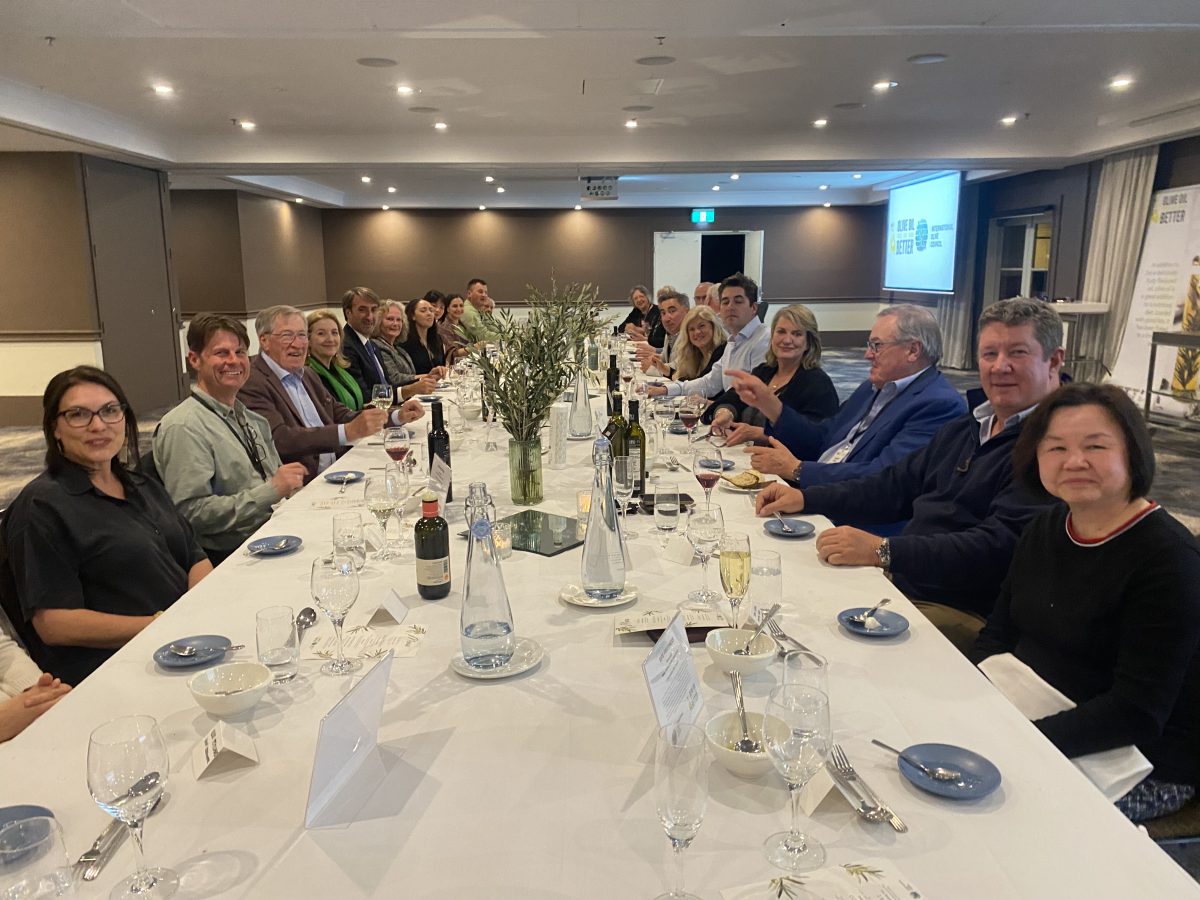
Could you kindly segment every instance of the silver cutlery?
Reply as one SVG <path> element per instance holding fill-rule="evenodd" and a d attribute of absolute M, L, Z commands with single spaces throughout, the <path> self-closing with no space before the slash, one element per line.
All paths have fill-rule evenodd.
<path fill-rule="evenodd" d="M 669 471 L 677 471 L 682 468 L 682 465 L 674 454 L 670 454 L 666 462 L 666 465 Z"/>
<path fill-rule="evenodd" d="M 340 479 L 341 486 L 338 492 L 339 496 L 340 495 L 344 494 L 347 486 L 350 482 L 350 476 L 343 475 Z"/>
<path fill-rule="evenodd" d="M 775 518 L 780 524 L 783 531 L 790 534 L 795 532 L 794 528 L 790 526 L 779 511 L 773 513 Z"/>
<path fill-rule="evenodd" d="M 849 621 L 865 626 L 869 619 L 871 619 L 877 611 L 887 605 L 891 602 L 891 598 L 886 598 L 881 600 L 873 607 L 860 614 L 853 615 L 848 617 Z"/>
<path fill-rule="evenodd" d="M 88 882 L 95 880 L 105 866 L 112 858 L 128 836 L 129 828 L 119 819 L 114 818 L 104 829 L 89 849 L 83 853 L 72 867 L 73 874 L 79 879 Z M 169 798 L 169 794 L 163 792 L 147 815 L 153 815 Z"/>
<path fill-rule="evenodd" d="M 315 623 L 317 619 L 317 612 L 311 607 L 304 607 L 298 614 L 295 621 L 297 629 L 298 636 Z"/>
<path fill-rule="evenodd" d="M 743 648 L 733 650 L 733 655 L 750 655 L 750 648 L 754 641 L 778 612 L 781 607 L 781 604 L 774 604 L 766 613 L 749 639 Z"/>
<path fill-rule="evenodd" d="M 907 825 L 883 802 L 857 773 L 840 745 L 835 744 L 832 749 L 831 760 L 834 769 L 841 778 L 859 788 L 863 797 L 880 811 L 895 831 L 903 833 L 908 831 Z"/>
<path fill-rule="evenodd" d="M 768 629 L 772 636 L 779 642 L 786 642 L 791 644 L 797 649 L 804 651 L 811 652 L 808 647 L 785 633 L 776 621 L 770 620 L 768 623 Z"/>
<path fill-rule="evenodd" d="M 742 690 L 742 681 L 740 672 L 731 672 L 730 676 L 733 686 L 736 706 L 742 732 L 742 736 L 734 746 L 735 751 L 747 753 L 759 753 L 762 748 L 761 743 L 750 737 L 749 729 L 744 704 L 744 698 Z"/>
<path fill-rule="evenodd" d="M 827 760 L 825 768 L 843 795 L 852 806 L 855 812 L 862 818 L 873 823 L 885 822 L 886 816 L 883 810 L 870 802 L 856 784 L 842 777 L 831 761 Z"/>
<path fill-rule="evenodd" d="M 199 648 L 191 645 L 175 644 L 171 644 L 168 649 L 174 654 L 181 657 L 188 658 L 195 656 L 199 653 L 220 652 L 228 653 L 245 648 L 244 644 L 231 645 L 227 647 L 209 647 Z"/>
<path fill-rule="evenodd" d="M 289 542 L 289 538 L 282 538 L 274 542 L 261 546 L 256 549 L 247 549 L 251 555 L 257 555 L 265 551 L 274 551 L 287 549 Z"/>
<path fill-rule="evenodd" d="M 871 739 L 872 743 L 895 754 L 930 778 L 939 781 L 963 783 L 963 774 L 959 771 L 939 766 L 928 767 L 912 756 L 902 751 L 896 749 L 876 739 Z"/>

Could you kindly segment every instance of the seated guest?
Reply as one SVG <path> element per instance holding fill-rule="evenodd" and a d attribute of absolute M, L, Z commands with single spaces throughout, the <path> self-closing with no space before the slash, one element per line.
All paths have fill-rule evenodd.
<path fill-rule="evenodd" d="M 627 316 L 618 327 L 618 331 L 626 334 L 633 340 L 647 340 L 651 331 L 659 324 L 659 312 L 650 299 L 648 289 L 642 285 L 636 285 L 631 290 L 629 296 L 632 308 Z"/>
<path fill-rule="evenodd" d="M 709 291 L 714 285 L 710 282 L 704 281 L 698 284 L 693 292 L 692 305 L 698 307 L 707 305 Z"/>
<path fill-rule="evenodd" d="M 886 539 L 846 524 L 824 531 L 817 539 L 819 559 L 833 565 L 872 565 L 883 568 L 895 583 L 958 648 L 968 651 L 993 606 L 1017 540 L 1027 523 L 1048 504 L 1013 482 L 1012 451 L 1023 421 L 1057 386 L 1063 357 L 1061 320 L 1050 304 L 1018 297 L 986 307 L 978 322 L 978 365 L 986 402 L 938 430 L 929 444 L 879 472 L 851 480 L 797 489 L 777 482 L 767 485 L 756 500 L 759 515 L 804 511 L 867 524 L 909 520 L 900 535 Z"/>
<path fill-rule="evenodd" d="M 966 412 L 963 398 L 936 368 L 941 352 L 941 334 L 935 318 L 927 309 L 900 303 L 878 313 L 867 342 L 866 357 L 871 363 L 868 379 L 860 385 L 832 418 L 818 420 L 802 415 L 762 388 L 761 382 L 735 374 L 735 389 L 743 401 L 760 410 L 768 421 L 766 433 L 769 445 L 748 448 L 752 466 L 762 473 L 779 475 L 802 487 L 863 476 L 887 467 L 928 443 L 937 429 Z M 760 439 L 760 434 L 736 425 L 728 439 L 729 446 Z"/>
<path fill-rule="evenodd" d="M 1175 812 L 1195 794 L 1200 775 L 1200 548 L 1188 530 L 1147 496 L 1156 470 L 1151 440 L 1139 410 L 1124 392 L 1113 385 L 1069 384 L 1052 393 L 1029 417 L 1014 448 L 1014 472 L 1030 491 L 1063 501 L 1035 518 L 1020 537 L 1001 593 L 971 655 L 977 662 L 997 653 L 1011 653 L 1077 706 L 1037 720 L 1034 725 L 1069 758 L 1135 744 L 1153 765 L 1153 773 L 1116 802 L 1119 809 L 1135 822 Z"/>
<path fill-rule="evenodd" d="M 664 336 L 662 344 L 657 347 L 648 342 L 637 346 L 637 358 L 644 372 L 658 374 L 670 377 L 673 369 L 673 353 L 683 320 L 689 309 L 689 302 L 687 296 L 678 292 L 669 292 L 659 299 L 660 325 Z M 678 345 L 682 346 L 683 340 Z"/>
<path fill-rule="evenodd" d="M 444 315 L 445 311 L 446 295 L 435 289 L 431 289 L 424 294 L 423 299 L 430 303 L 434 307 L 435 317 L 435 323 L 440 322 Z"/>
<path fill-rule="evenodd" d="M 472 278 L 468 283 L 467 295 L 463 313 L 458 324 L 463 339 L 468 343 L 480 344 L 497 339 L 497 332 L 491 315 L 494 305 L 489 295 L 487 282 L 478 278 Z"/>
<path fill-rule="evenodd" d="M 308 314 L 306 319 L 308 331 L 308 355 L 306 363 L 319 377 L 323 386 L 328 393 L 349 409 L 356 412 L 362 410 L 371 395 L 364 395 L 362 387 L 349 371 L 349 362 L 342 352 L 344 342 L 341 327 L 335 314 L 329 310 L 319 310 Z"/>
<path fill-rule="evenodd" d="M 721 284 L 718 282 L 709 285 L 706 301 L 706 305 L 712 310 L 717 317 L 717 322 L 723 326 L 720 317 L 720 296 Z"/>
<path fill-rule="evenodd" d="M 239 320 L 226 316 L 201 314 L 192 320 L 187 331 L 188 363 L 197 376 L 191 396 L 167 413 L 154 433 L 153 459 L 168 494 L 189 523 L 211 562 L 216 566 L 271 517 L 273 504 L 295 493 L 304 483 L 306 471 L 299 462 L 281 464 L 265 418 L 247 409 L 236 396 L 250 375 L 247 331 Z"/>
<path fill-rule="evenodd" d="M 391 299 L 382 301 L 372 340 L 388 381 L 393 387 L 398 388 L 402 398 L 407 399 L 416 395 L 433 393 L 445 370 L 439 367 L 424 375 L 417 375 L 411 358 L 402 345 L 407 329 L 407 322 L 404 306 Z"/>
<path fill-rule="evenodd" d="M 308 336 L 304 316 L 291 306 L 271 306 L 259 313 L 256 324 L 261 350 L 250 362 L 250 376 L 237 396 L 246 406 L 266 418 L 277 450 L 283 462 L 301 462 L 309 479 L 329 466 L 340 453 L 354 441 L 379 431 L 389 421 L 399 425 L 418 418 L 423 414 L 419 401 L 411 400 L 389 414 L 374 407 L 367 407 L 357 413 L 337 401 L 323 388 L 319 377 L 306 365 Z"/>
<path fill-rule="evenodd" d="M 438 333 L 447 357 L 447 365 L 451 364 L 458 358 L 466 355 L 465 347 L 467 343 L 460 334 L 459 325 L 465 309 L 465 302 L 460 294 L 449 294 L 445 300 L 445 313 L 438 320 Z"/>
<path fill-rule="evenodd" d="M 43 673 L 6 631 L 7 622 L 0 622 L 0 743 L 13 738 L 51 707 L 70 690 L 70 686 L 47 673 Z"/>
<path fill-rule="evenodd" d="M 416 299 L 406 304 L 407 335 L 402 344 L 412 361 L 414 369 L 418 375 L 426 374 L 436 369 L 444 369 L 444 353 L 435 323 L 434 306 L 424 299 Z"/>
<path fill-rule="evenodd" d="M 716 315 L 708 306 L 698 306 L 687 313 L 681 322 L 680 331 L 686 340 L 681 340 L 678 350 L 673 350 L 674 378 L 683 381 L 698 379 L 708 374 L 714 363 L 722 357 L 726 346 L 726 335 Z"/>
<path fill-rule="evenodd" d="M 736 383 L 741 379 L 753 382 L 757 391 L 799 415 L 823 420 L 837 412 L 838 396 L 831 379 L 820 367 L 821 343 L 817 322 L 812 312 L 804 305 L 794 304 L 778 311 L 772 320 L 770 344 L 764 362 L 749 373 L 729 370 Z M 736 433 L 741 441 L 762 439 L 768 418 L 759 409 L 744 402 L 732 386 L 715 399 L 704 415 L 704 421 L 711 422 L 714 433 L 723 434 L 736 423 Z"/>
<path fill-rule="evenodd" d="M 373 290 L 363 287 L 356 287 L 346 292 L 342 299 L 342 310 L 347 324 L 343 334 L 342 355 L 347 361 L 349 373 L 357 383 L 364 401 L 369 403 L 374 385 L 387 383 L 384 371 L 369 338 L 375 328 L 378 313 L 379 297 Z"/>
<path fill-rule="evenodd" d="M 36 663 L 74 685 L 81 681 L 213 569 L 190 527 L 160 483 L 137 472 L 138 436 L 136 420 L 121 387 L 109 374 L 89 366 L 79 366 L 52 377 L 43 396 L 43 430 L 46 441 L 46 470 L 21 491 L 3 520 L 3 538 L 22 615 L 31 627 L 20 631 Z"/>

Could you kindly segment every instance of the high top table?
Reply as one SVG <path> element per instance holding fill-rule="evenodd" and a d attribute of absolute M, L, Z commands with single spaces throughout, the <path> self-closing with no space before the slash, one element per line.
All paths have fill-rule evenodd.
<path fill-rule="evenodd" d="M 22 735 L 0 748 L 0 803 L 38 802 L 55 810 L 74 858 L 108 822 L 86 791 L 85 760 L 89 731 L 114 716 L 141 713 L 156 716 L 172 749 L 171 800 L 145 826 L 148 864 L 171 866 L 183 876 L 180 897 L 317 898 L 651 898 L 669 881 L 668 844 L 652 805 L 654 721 L 640 665 L 651 647 L 646 636 L 615 637 L 613 619 L 630 608 L 588 610 L 562 604 L 558 589 L 579 578 L 580 549 L 549 558 L 517 551 L 502 565 L 518 632 L 542 643 L 548 655 L 535 670 L 508 680 L 480 683 L 456 675 L 447 664 L 456 651 L 466 542 L 452 536 L 453 591 L 442 602 L 417 601 L 412 560 L 367 564 L 359 604 L 367 604 L 394 587 L 412 607 L 405 624 L 425 624 L 429 634 L 416 657 L 395 659 L 380 734 L 389 777 L 350 826 L 305 830 L 304 812 L 319 720 L 348 689 L 351 679 L 320 675 L 317 662 L 302 662 L 298 679 L 269 692 L 243 727 L 255 740 L 261 763 L 196 781 L 188 757 L 215 721 L 195 705 L 185 685 L 190 671 L 164 673 L 150 660 L 154 648 L 186 634 L 219 633 L 248 646 L 229 658 L 254 659 L 255 611 L 272 604 L 311 605 L 307 580 L 312 559 L 329 551 L 332 510 L 313 508 L 313 502 L 338 496 L 338 488 L 318 479 L 282 506 L 259 534 L 299 534 L 305 546 L 290 556 L 260 560 L 236 553 Z M 836 796 L 817 809 L 807 828 L 834 854 L 889 859 L 930 898 L 1200 898 L 1197 883 L 1131 824 L 873 569 L 834 569 L 818 562 L 813 539 L 784 541 L 765 534 L 746 497 L 716 489 L 729 529 L 749 532 L 753 549 L 777 549 L 783 557 L 783 623 L 787 631 L 829 658 L 834 733 L 860 772 L 911 827 L 907 835 L 861 820 Z M 687 886 L 702 897 L 777 874 L 762 857 L 761 842 L 788 823 L 786 789 L 774 772 L 757 781 L 743 781 L 712 763 L 709 812 L 685 860 Z M 892 757 L 868 743 L 875 736 L 895 746 L 934 740 L 966 746 L 990 758 L 1004 775 L 1001 789 L 981 802 L 957 803 L 924 793 L 903 780 Z M 630 519 L 639 536 L 628 543 L 639 609 L 672 608 L 699 582 L 700 572 L 662 559 L 649 516 Z M 912 623 L 908 633 L 891 641 L 859 639 L 838 628 L 836 612 L 887 597 Z M 469 480 L 486 480 L 502 513 L 510 509 L 505 453 L 484 454 L 477 446 L 455 455 L 457 522 Z M 590 486 L 590 442 L 571 443 L 567 470 L 545 470 L 546 510 L 574 515 L 576 490 Z M 709 711 L 732 708 L 728 679 L 696 644 L 693 651 Z M 127 845 L 81 897 L 101 897 L 133 868 Z M 387 462 L 380 445 L 353 448 L 335 467 L 368 471 Z M 747 679 L 747 706 L 760 711 L 776 675 L 767 672 Z M 654 470 L 697 498 L 702 493 L 686 467 L 675 473 Z M 671 445 L 687 464 L 685 439 L 672 437 Z"/>

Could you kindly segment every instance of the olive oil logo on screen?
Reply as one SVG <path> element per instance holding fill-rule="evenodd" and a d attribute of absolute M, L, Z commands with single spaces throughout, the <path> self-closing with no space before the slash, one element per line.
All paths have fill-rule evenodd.
<path fill-rule="evenodd" d="M 1152 210 L 1151 219 L 1152 224 L 1179 224 L 1186 220 L 1188 193 L 1182 192 L 1181 193 L 1165 194 L 1160 197 L 1157 206 Z"/>
<path fill-rule="evenodd" d="M 891 225 L 889 237 L 890 252 L 894 255 L 909 255 L 923 252 L 928 249 L 938 249 L 953 244 L 955 225 L 953 221 L 935 224 L 931 227 L 925 218 L 900 218 Z"/>

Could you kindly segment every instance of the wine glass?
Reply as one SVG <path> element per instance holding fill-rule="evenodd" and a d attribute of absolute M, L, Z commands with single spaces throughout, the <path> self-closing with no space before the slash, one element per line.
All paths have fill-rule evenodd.
<path fill-rule="evenodd" d="M 831 749 L 831 729 L 828 696 L 812 687 L 774 688 L 769 697 L 765 708 L 764 729 L 766 753 L 788 786 L 791 803 L 791 826 L 789 831 L 773 834 L 764 841 L 764 852 L 768 861 L 779 868 L 794 872 L 806 871 L 820 867 L 826 859 L 825 849 L 818 841 L 802 833 L 799 826 L 800 794 L 803 787 L 823 767 Z M 779 720 L 785 726 L 776 730 L 765 726 L 770 718 Z"/>
<path fill-rule="evenodd" d="M 688 601 L 692 604 L 705 608 L 721 599 L 721 595 L 709 588 L 707 570 L 708 563 L 713 553 L 717 548 L 724 531 L 723 513 L 718 505 L 707 503 L 697 503 L 689 513 L 686 534 L 696 553 L 700 558 L 702 567 L 702 588 L 688 593 Z"/>
<path fill-rule="evenodd" d="M 711 493 L 713 488 L 719 480 L 724 467 L 724 460 L 719 450 L 710 446 L 696 451 L 693 455 L 692 467 L 693 473 L 705 493 L 705 503 L 711 502 Z"/>
<path fill-rule="evenodd" d="M 654 505 L 653 510 L 655 526 L 661 537 L 661 549 L 665 552 L 671 536 L 677 530 L 681 512 L 678 483 L 658 481 L 654 493 Z"/>
<path fill-rule="evenodd" d="M 178 875 L 169 869 L 144 867 L 143 824 L 148 814 L 158 803 L 166 784 L 170 769 L 168 747 L 155 719 L 148 716 L 127 716 L 112 720 L 94 730 L 90 735 L 87 756 L 87 781 L 90 793 L 100 808 L 129 828 L 135 859 L 135 874 L 125 879 L 114 888 L 109 897 L 124 900 L 170 897 L 179 887 Z"/>
<path fill-rule="evenodd" d="M 384 545 L 374 558 L 378 560 L 389 560 L 392 556 L 386 541 L 387 526 L 389 520 L 403 501 L 404 487 L 401 477 L 393 468 L 385 471 L 380 475 L 369 477 L 365 485 L 365 502 L 369 511 L 375 516 L 385 536 Z"/>
<path fill-rule="evenodd" d="M 687 398 L 678 409 L 678 415 L 687 432 L 689 442 L 691 441 L 693 433 L 701 415 L 701 410 L 698 404 L 694 402 L 691 398 Z"/>
<path fill-rule="evenodd" d="M 613 457 L 613 487 L 614 495 L 620 504 L 621 522 L 621 531 L 626 539 L 637 537 L 636 533 L 628 528 L 627 521 L 628 506 L 635 489 L 640 461 L 640 457 L 625 455 Z"/>
<path fill-rule="evenodd" d="M 366 544 L 360 512 L 343 512 L 334 514 L 332 526 L 332 537 L 334 553 L 351 557 L 358 571 L 364 567 L 366 558 Z"/>
<path fill-rule="evenodd" d="M 385 429 L 383 440 L 384 450 L 392 461 L 402 468 L 406 467 L 410 446 L 410 436 L 407 427 L 390 427 Z"/>
<path fill-rule="evenodd" d="M 655 756 L 654 787 L 656 811 L 671 845 L 674 862 L 674 878 L 671 890 L 658 896 L 655 900 L 699 900 L 684 890 L 682 854 L 696 837 L 703 820 L 708 798 L 708 762 L 704 732 L 692 724 L 677 723 L 661 728 L 658 733 Z"/>
<path fill-rule="evenodd" d="M 311 593 L 318 608 L 328 616 L 334 628 L 336 640 L 336 658 L 325 663 L 321 668 L 322 672 L 332 675 L 349 674 L 362 668 L 359 660 L 347 660 L 343 653 L 342 627 L 345 617 L 357 598 L 359 590 L 359 580 L 351 557 L 335 554 L 329 558 L 319 558 L 312 563 L 310 582 Z"/>
<path fill-rule="evenodd" d="M 376 384 L 372 385 L 370 404 L 383 411 L 387 410 L 392 406 L 394 399 L 394 390 L 390 384 Z"/>
<path fill-rule="evenodd" d="M 727 531 L 721 537 L 719 543 L 719 568 L 722 585 L 731 607 L 731 617 L 730 628 L 738 628 L 738 609 L 749 587 L 751 575 L 751 557 L 748 534 Z"/>
<path fill-rule="evenodd" d="M 34 816 L 11 821 L 0 829 L 0 897 L 27 900 L 40 900 L 44 898 L 75 897 L 75 892 L 60 825 L 52 816 Z"/>

